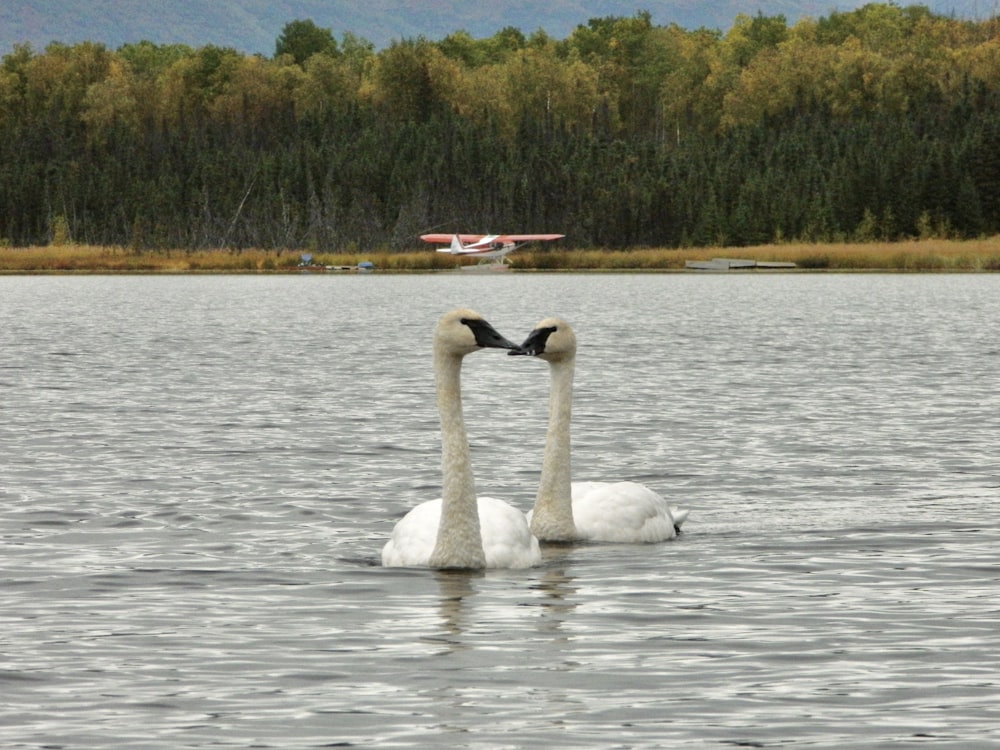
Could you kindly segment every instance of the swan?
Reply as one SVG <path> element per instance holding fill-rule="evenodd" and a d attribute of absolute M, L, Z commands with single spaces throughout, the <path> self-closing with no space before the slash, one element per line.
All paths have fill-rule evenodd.
<path fill-rule="evenodd" d="M 540 541 L 567 542 L 579 540 L 630 543 L 657 542 L 675 538 L 689 511 L 670 507 L 664 498 L 646 486 L 635 482 L 571 482 L 570 422 L 577 336 L 564 319 L 552 317 L 539 322 L 519 349 L 511 350 L 508 354 L 538 357 L 549 362 L 551 379 L 548 426 L 539 487 L 533 509 L 528 515 L 531 531 Z"/>
<path fill-rule="evenodd" d="M 445 569 L 522 568 L 533 566 L 541 561 L 539 542 L 531 533 L 524 513 L 503 501 L 488 497 L 477 498 L 462 410 L 460 372 L 464 356 L 485 347 L 516 349 L 516 345 L 504 338 L 478 313 L 460 307 L 443 315 L 435 327 L 433 346 L 437 399 L 441 425 L 443 486 L 442 497 L 416 506 L 397 522 L 381 554 L 383 567 L 427 567 Z"/>

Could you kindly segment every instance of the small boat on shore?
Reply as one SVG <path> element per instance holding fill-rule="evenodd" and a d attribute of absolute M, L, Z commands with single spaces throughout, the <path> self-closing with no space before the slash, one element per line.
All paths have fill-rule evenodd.
<path fill-rule="evenodd" d="M 302 254 L 300 257 L 300 262 L 294 269 L 301 273 L 349 272 L 364 273 L 370 273 L 374 271 L 375 267 L 373 263 L 369 261 L 362 261 L 355 265 L 326 265 L 314 263 L 312 254 Z"/>

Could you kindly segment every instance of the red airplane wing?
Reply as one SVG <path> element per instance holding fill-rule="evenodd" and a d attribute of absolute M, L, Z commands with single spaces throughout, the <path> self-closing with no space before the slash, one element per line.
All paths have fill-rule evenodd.
<path fill-rule="evenodd" d="M 434 234 L 425 234 L 420 237 L 425 242 L 437 244 L 449 244 L 456 234 L 443 234 L 438 233 Z M 476 242 L 489 235 L 475 234 L 458 234 L 459 239 L 463 244 L 467 244 Z"/>
<path fill-rule="evenodd" d="M 501 242 L 514 242 L 516 243 L 534 241 L 549 241 L 563 238 L 566 235 L 560 234 L 505 234 L 496 236 L 496 241 Z"/>
<path fill-rule="evenodd" d="M 549 241 L 564 238 L 564 234 L 507 234 L 495 236 L 494 242 L 510 242 Z M 437 233 L 433 234 L 425 234 L 420 237 L 424 242 L 439 244 L 449 244 L 456 234 L 446 234 Z M 476 234 L 457 234 L 462 244 L 473 244 L 492 235 Z"/>

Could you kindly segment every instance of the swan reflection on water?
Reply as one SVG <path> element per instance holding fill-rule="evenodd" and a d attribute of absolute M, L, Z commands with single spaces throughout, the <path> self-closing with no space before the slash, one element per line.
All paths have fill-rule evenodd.
<path fill-rule="evenodd" d="M 434 570 L 433 574 L 439 589 L 438 607 L 443 633 L 431 640 L 447 642 L 450 651 L 460 650 L 473 646 L 462 639 L 474 628 L 482 628 L 486 619 L 480 615 L 474 616 L 476 598 L 481 592 L 481 588 L 489 579 L 485 571 L 449 570 Z M 544 569 L 540 575 L 530 586 L 530 590 L 541 595 L 528 601 L 519 600 L 516 611 L 528 616 L 537 617 L 537 630 L 548 638 L 566 639 L 562 631 L 567 618 L 578 605 L 574 598 L 580 589 L 575 583 L 575 576 L 568 574 L 564 565 Z M 566 552 L 558 551 L 558 556 L 564 556 Z"/>
<path fill-rule="evenodd" d="M 469 611 L 472 605 L 471 600 L 477 592 L 472 580 L 481 578 L 485 575 L 480 571 L 438 570 L 433 572 L 440 589 L 439 608 L 447 642 L 456 648 L 464 646 L 460 639 L 447 637 L 451 636 L 460 636 L 466 632 L 469 624 Z"/>

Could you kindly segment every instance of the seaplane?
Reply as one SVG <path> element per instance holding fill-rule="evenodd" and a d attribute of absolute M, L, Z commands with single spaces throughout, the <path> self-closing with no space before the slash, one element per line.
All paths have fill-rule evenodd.
<path fill-rule="evenodd" d="M 564 234 L 495 234 L 491 235 L 469 234 L 447 234 L 437 233 L 420 235 L 422 240 L 429 243 L 448 246 L 436 248 L 438 252 L 447 253 L 457 256 L 474 257 L 480 260 L 480 265 L 495 268 L 504 266 L 508 263 L 507 256 L 515 250 L 530 242 L 539 241 L 551 241 L 563 238 Z"/>

